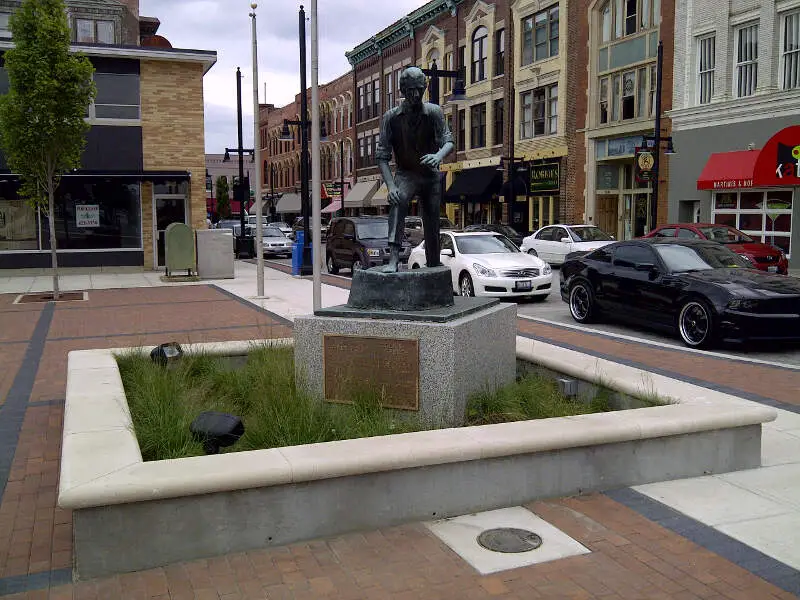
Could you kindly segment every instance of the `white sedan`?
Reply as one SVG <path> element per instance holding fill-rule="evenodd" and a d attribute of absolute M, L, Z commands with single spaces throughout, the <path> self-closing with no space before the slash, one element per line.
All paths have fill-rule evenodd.
<path fill-rule="evenodd" d="M 440 237 L 441 263 L 451 269 L 453 291 L 463 296 L 520 297 L 543 300 L 551 293 L 552 273 L 550 266 L 540 259 L 522 252 L 511 242 L 502 235 L 480 232 L 470 233 L 442 232 Z M 408 262 L 410 269 L 425 267 L 426 260 L 424 242 L 412 249 Z"/>
<path fill-rule="evenodd" d="M 552 265 L 560 265 L 564 263 L 567 255 L 572 252 L 589 252 L 616 241 L 612 237 L 597 227 L 588 225 L 552 225 L 540 229 L 530 236 L 524 238 L 521 248 L 522 251 L 538 257 Z"/>

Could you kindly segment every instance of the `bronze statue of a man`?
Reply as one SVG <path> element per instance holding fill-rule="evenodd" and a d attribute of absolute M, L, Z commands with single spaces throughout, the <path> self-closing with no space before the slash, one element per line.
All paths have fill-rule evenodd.
<path fill-rule="evenodd" d="M 442 161 L 454 148 L 452 137 L 440 106 L 422 101 L 427 84 L 425 74 L 418 67 L 409 67 L 401 74 L 399 83 L 404 99 L 400 105 L 387 111 L 382 118 L 379 144 L 376 154 L 377 161 L 388 189 L 389 215 L 389 243 L 391 251 L 390 263 L 382 269 L 386 272 L 397 272 L 406 219 L 411 199 L 415 196 L 419 199 L 423 221 L 426 259 L 426 266 L 433 267 L 440 265 L 440 211 L 441 193 L 439 167 Z M 396 164 L 396 171 L 393 177 L 389 164 L 393 153 Z"/>

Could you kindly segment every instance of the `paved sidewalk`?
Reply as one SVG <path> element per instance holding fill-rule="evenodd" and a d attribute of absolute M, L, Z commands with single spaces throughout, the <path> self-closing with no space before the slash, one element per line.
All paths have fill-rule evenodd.
<path fill-rule="evenodd" d="M 255 266 L 237 262 L 237 278 L 187 287 L 165 286 L 150 273 L 89 277 L 90 286 L 79 286 L 67 276 L 62 281 L 64 289 L 91 289 L 88 302 L 35 305 L 12 305 L 25 283 L 0 282 L 0 319 L 0 597 L 20 599 L 215 598 L 444 598 L 609 598 L 790 598 L 800 591 L 799 522 L 800 474 L 800 421 L 795 390 L 800 390 L 800 372 L 685 354 L 521 321 L 521 333 L 634 364 L 646 365 L 714 387 L 725 386 L 753 399 L 783 406 L 779 419 L 764 429 L 764 468 L 742 473 L 659 484 L 604 494 L 534 503 L 528 508 L 587 547 L 591 553 L 482 577 L 422 524 L 418 524 L 200 561 L 86 583 L 70 584 L 71 514 L 55 508 L 67 350 L 158 343 L 167 338 L 182 341 L 209 341 L 286 336 L 294 315 L 311 313 L 311 281 L 297 279 L 273 269 L 266 269 L 266 298 L 255 298 Z M 324 276 L 323 305 L 345 303 L 349 280 Z M 121 286 L 137 289 L 98 289 Z"/>

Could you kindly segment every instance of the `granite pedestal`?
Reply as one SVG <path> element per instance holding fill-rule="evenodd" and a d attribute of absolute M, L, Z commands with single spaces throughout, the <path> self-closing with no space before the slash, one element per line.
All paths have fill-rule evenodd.
<path fill-rule="evenodd" d="M 295 364 L 298 384 L 317 397 L 330 401 L 346 402 L 339 384 L 343 378 L 380 391 L 396 400 L 383 405 L 417 413 L 427 425 L 458 427 L 464 424 L 467 399 L 473 394 L 507 385 L 515 381 L 516 305 L 501 303 L 493 299 L 456 297 L 452 306 L 419 311 L 405 311 L 376 308 L 358 309 L 345 305 L 319 310 L 314 315 L 295 318 L 294 325 Z"/>

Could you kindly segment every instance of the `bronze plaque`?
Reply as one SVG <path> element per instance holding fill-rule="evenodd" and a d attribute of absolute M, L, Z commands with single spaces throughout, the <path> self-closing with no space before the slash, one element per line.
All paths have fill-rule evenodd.
<path fill-rule="evenodd" d="M 340 335 L 323 335 L 323 370 L 325 399 L 330 402 L 350 403 L 353 390 L 373 390 L 381 394 L 382 400 L 381 405 L 386 408 L 419 411 L 419 340 Z"/>

